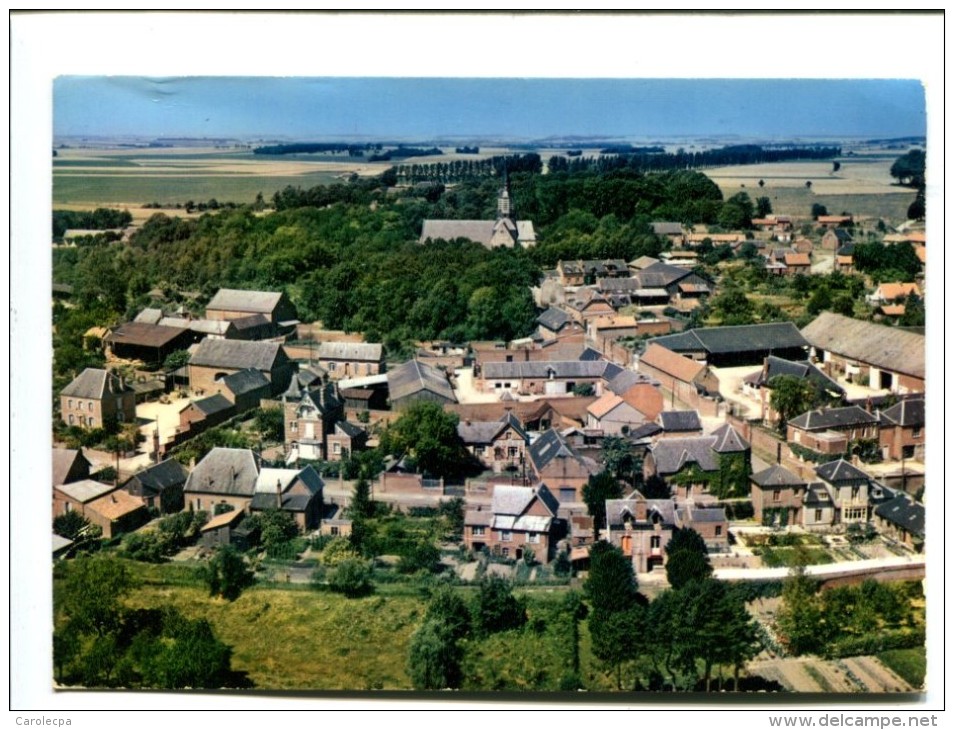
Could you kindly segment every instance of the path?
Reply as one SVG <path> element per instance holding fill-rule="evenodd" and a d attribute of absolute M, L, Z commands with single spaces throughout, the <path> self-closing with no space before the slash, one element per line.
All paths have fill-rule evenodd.
<path fill-rule="evenodd" d="M 918 691 L 873 656 L 861 656 L 834 660 L 824 660 L 816 657 L 778 658 L 763 659 L 750 662 L 747 667 L 748 673 L 778 682 L 792 692 L 827 693 L 906 693 Z"/>

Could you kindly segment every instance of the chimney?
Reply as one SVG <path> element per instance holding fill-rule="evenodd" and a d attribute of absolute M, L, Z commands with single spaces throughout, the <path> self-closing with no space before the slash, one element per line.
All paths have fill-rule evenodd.
<path fill-rule="evenodd" d="M 280 479 L 276 481 L 276 499 L 277 503 L 276 506 L 280 511 L 282 504 L 282 487 Z"/>

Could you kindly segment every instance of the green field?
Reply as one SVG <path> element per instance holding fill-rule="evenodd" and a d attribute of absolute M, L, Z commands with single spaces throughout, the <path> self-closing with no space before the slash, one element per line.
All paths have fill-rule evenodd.
<path fill-rule="evenodd" d="M 252 203 L 260 191 L 268 200 L 273 193 L 290 185 L 305 188 L 333 183 L 339 173 L 323 172 L 292 176 L 263 176 L 234 173 L 214 176 L 145 173 L 141 176 L 100 174 L 60 176 L 53 174 L 53 204 L 84 204 L 88 205 L 161 203 L 184 203 L 190 200 L 198 202 L 214 198 L 221 202 Z"/>
<path fill-rule="evenodd" d="M 900 676 L 913 687 L 918 688 L 923 687 L 926 674 L 926 650 L 923 646 L 918 648 L 890 650 L 878 654 L 877 658 L 884 664 Z"/>
<path fill-rule="evenodd" d="M 872 194 L 868 193 L 854 194 L 818 194 L 803 187 L 773 187 L 767 184 L 764 188 L 721 185 L 720 187 L 726 199 L 740 192 L 747 192 L 752 199 L 764 196 L 770 199 L 774 213 L 804 218 L 809 218 L 813 204 L 818 203 L 825 206 L 832 215 L 848 212 L 855 216 L 878 218 L 883 217 L 896 220 L 906 220 L 908 206 L 914 201 L 915 191 L 905 191 L 910 193 Z"/>

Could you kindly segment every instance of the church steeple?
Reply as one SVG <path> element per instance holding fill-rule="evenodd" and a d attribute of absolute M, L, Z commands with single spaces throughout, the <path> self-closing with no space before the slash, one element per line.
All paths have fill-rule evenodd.
<path fill-rule="evenodd" d="M 508 188 L 507 171 L 504 166 L 503 185 L 498 195 L 497 206 L 497 219 L 512 218 L 513 212 Z"/>

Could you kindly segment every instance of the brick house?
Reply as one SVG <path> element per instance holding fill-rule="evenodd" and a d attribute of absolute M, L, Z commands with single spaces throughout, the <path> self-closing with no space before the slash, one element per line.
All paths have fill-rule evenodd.
<path fill-rule="evenodd" d="M 839 400 L 845 396 L 845 389 L 809 361 L 793 361 L 773 356 L 769 356 L 764 360 L 762 370 L 742 378 L 743 393 L 758 401 L 761 407 L 760 417 L 767 423 L 774 424 L 778 422 L 778 414 L 771 406 L 771 388 L 769 384 L 773 378 L 782 375 L 790 376 L 808 380 L 831 400 Z"/>
<path fill-rule="evenodd" d="M 802 523 L 802 513 L 808 486 L 807 482 L 778 464 L 775 464 L 751 476 L 750 498 L 753 506 L 755 520 L 763 524 L 767 522 L 780 525 L 794 525 Z"/>
<path fill-rule="evenodd" d="M 457 431 L 467 450 L 477 458 L 484 467 L 498 473 L 505 471 L 522 471 L 526 466 L 526 451 L 529 438 L 526 432 L 515 415 L 509 411 L 496 421 L 474 421 L 466 420 L 458 422 Z"/>
<path fill-rule="evenodd" d="M 344 419 L 343 405 L 337 394 L 335 386 L 329 383 L 323 385 L 317 380 L 310 386 L 303 386 L 298 378 L 293 378 L 288 388 L 282 396 L 284 416 L 285 445 L 291 455 L 292 452 L 299 458 L 310 460 L 328 460 L 328 439 L 334 433 L 336 424 Z"/>
<path fill-rule="evenodd" d="M 90 429 L 102 427 L 112 419 L 120 423 L 135 421 L 135 391 L 120 377 L 104 369 L 87 368 L 60 392 L 61 419 L 68 425 L 74 425 Z"/>
<path fill-rule="evenodd" d="M 216 340 L 204 339 L 197 347 L 188 364 L 189 381 L 191 389 L 200 394 L 219 392 L 219 382 L 228 376 L 250 369 L 259 370 L 270 382 L 272 395 L 280 393 L 287 388 L 294 371 L 294 366 L 279 343 L 271 342 L 252 342 L 237 340 Z"/>
<path fill-rule="evenodd" d="M 91 464 L 80 450 L 52 448 L 52 486 L 84 480 L 89 478 Z"/>
<path fill-rule="evenodd" d="M 874 519 L 878 530 L 917 552 L 923 551 L 925 532 L 925 514 L 924 505 L 905 494 L 898 494 L 894 498 L 879 505 L 874 510 Z"/>
<path fill-rule="evenodd" d="M 236 414 L 234 405 L 224 396 L 219 393 L 189 402 L 179 413 L 179 425 L 177 432 L 191 431 L 196 433 L 223 423 Z"/>
<path fill-rule="evenodd" d="M 351 455 L 366 448 L 368 433 L 362 427 L 344 420 L 335 423 L 333 432 L 329 433 L 326 438 L 327 444 L 327 460 L 332 461 L 339 461 L 347 459 Z"/>
<path fill-rule="evenodd" d="M 554 396 L 572 394 L 577 385 L 592 385 L 596 395 L 601 395 L 606 383 L 622 371 L 620 367 L 606 360 L 568 360 L 563 361 L 515 362 L 489 362 L 484 365 L 475 381 L 475 385 L 481 392 L 503 394 L 510 393 Z"/>
<path fill-rule="evenodd" d="M 323 510 L 323 492 L 324 484 L 321 478 L 310 464 L 300 470 L 290 469 L 262 468 L 259 473 L 254 486 L 254 495 L 249 506 L 252 512 L 277 509 L 291 514 L 301 531 L 316 529 L 320 522 Z"/>
<path fill-rule="evenodd" d="M 326 371 L 329 378 L 335 380 L 346 378 L 374 375 L 384 372 L 385 367 L 383 351 L 383 347 L 380 343 L 328 342 L 322 342 L 319 346 L 317 353 L 318 365 Z"/>
<path fill-rule="evenodd" d="M 586 425 L 588 429 L 601 431 L 603 435 L 628 435 L 633 430 L 649 420 L 646 415 L 630 404 L 622 397 L 612 392 L 607 392 L 589 406 Z"/>
<path fill-rule="evenodd" d="M 478 552 L 486 548 L 493 554 L 506 558 L 523 559 L 526 551 L 532 550 L 535 559 L 544 564 L 549 563 L 554 554 L 556 544 L 566 533 L 565 522 L 557 517 L 559 504 L 546 485 L 531 487 L 495 485 L 489 510 L 485 507 L 469 510 L 465 513 L 464 544 L 470 551 Z"/>
<path fill-rule="evenodd" d="M 54 517 L 72 512 L 78 512 L 92 524 L 100 526 L 104 539 L 110 539 L 122 533 L 131 531 L 148 522 L 148 512 L 142 499 L 119 489 L 114 485 L 108 485 L 88 479 L 55 487 L 53 493 L 54 500 L 53 509 Z"/>
<path fill-rule="evenodd" d="M 149 508 L 157 508 L 161 513 L 166 514 L 181 511 L 184 506 L 184 487 L 189 475 L 186 470 L 176 459 L 167 459 L 137 473 L 126 481 L 121 488 L 132 495 L 141 498 Z"/>
<path fill-rule="evenodd" d="M 530 444 L 528 451 L 530 465 L 536 480 L 547 484 L 560 503 L 571 502 L 582 502 L 582 490 L 591 476 L 599 473 L 600 467 L 595 461 L 576 452 L 560 432 L 551 428 Z"/>
<path fill-rule="evenodd" d="M 664 566 L 666 559 L 665 549 L 677 529 L 692 528 L 701 534 L 709 550 L 722 551 L 728 547 L 728 523 L 723 509 L 686 503 L 681 505 L 672 499 L 646 499 L 637 491 L 625 499 L 606 501 L 606 540 L 620 549 L 632 562 L 634 571 L 638 574 L 650 572 L 655 568 Z"/>
<path fill-rule="evenodd" d="M 908 459 L 924 460 L 925 442 L 925 417 L 924 408 L 925 402 L 923 398 L 902 400 L 889 408 L 880 412 L 879 436 L 883 457 L 897 460 Z"/>
<path fill-rule="evenodd" d="M 750 446 L 731 425 L 725 424 L 708 436 L 659 439 L 650 446 L 643 463 L 643 474 L 646 479 L 656 475 L 671 485 L 673 495 L 680 499 L 691 499 L 702 495 L 715 494 L 722 497 L 748 494 L 751 450 Z"/>
<path fill-rule="evenodd" d="M 206 511 L 212 514 L 217 504 L 227 504 L 238 510 L 247 510 L 255 494 L 255 487 L 259 472 L 257 457 L 250 449 L 241 449 L 217 447 L 211 450 L 194 468 L 189 475 L 184 490 L 184 497 L 187 509 L 191 511 Z"/>
<path fill-rule="evenodd" d="M 846 407 L 812 410 L 791 419 L 787 424 L 787 441 L 823 454 L 831 455 L 844 453 L 851 443 L 861 440 L 879 440 L 879 418 L 856 405 Z"/>
<path fill-rule="evenodd" d="M 249 290 L 219 289 L 207 306 L 205 316 L 211 320 L 235 320 L 258 314 L 264 315 L 270 323 L 288 325 L 297 320 L 297 313 L 285 294 L 280 292 L 255 291 Z"/>
<path fill-rule="evenodd" d="M 830 495 L 835 512 L 835 524 L 845 524 L 868 521 L 870 514 L 869 489 L 871 485 L 870 476 L 842 458 L 818 466 L 815 470 L 816 474 L 824 483 Z"/>

